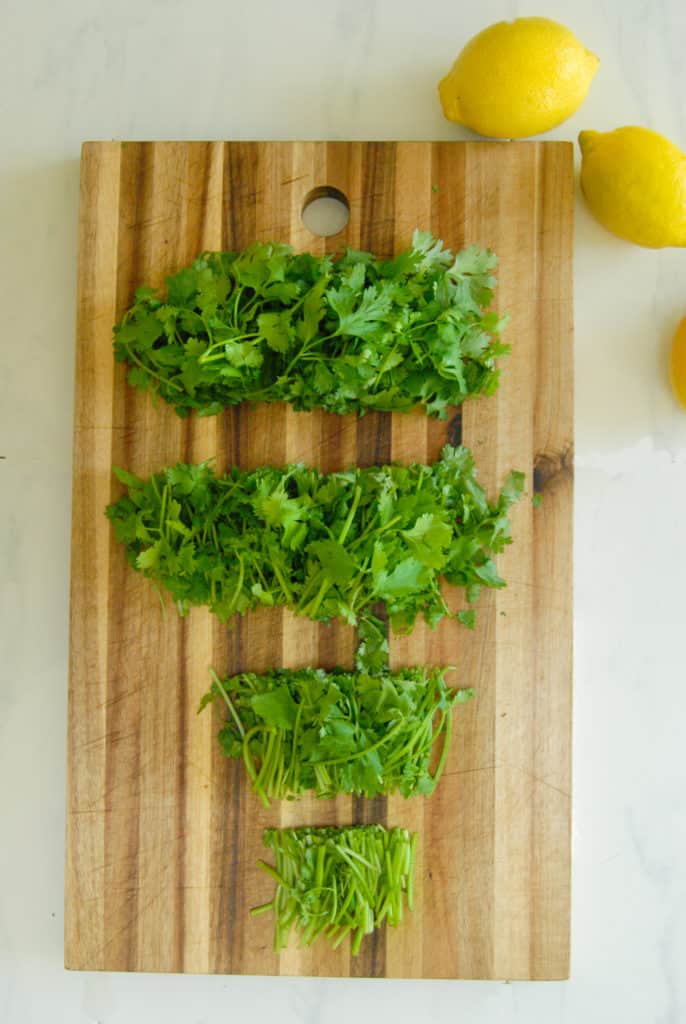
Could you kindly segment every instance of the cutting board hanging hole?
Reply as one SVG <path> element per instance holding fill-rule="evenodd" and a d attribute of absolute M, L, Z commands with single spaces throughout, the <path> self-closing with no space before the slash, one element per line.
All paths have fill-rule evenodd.
<path fill-rule="evenodd" d="M 313 234 L 320 237 L 329 237 L 340 233 L 347 225 L 350 215 L 350 208 L 347 198 L 343 192 L 333 186 L 320 186 L 311 190 L 305 198 L 302 209 L 302 220 L 306 228 Z"/>

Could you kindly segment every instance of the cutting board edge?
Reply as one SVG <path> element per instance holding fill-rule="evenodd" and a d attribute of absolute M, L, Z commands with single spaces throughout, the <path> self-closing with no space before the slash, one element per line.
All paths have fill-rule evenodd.
<path fill-rule="evenodd" d="M 315 138 L 311 139 L 295 138 L 291 139 L 281 138 L 269 140 L 263 140 L 246 137 L 235 138 L 193 139 L 183 140 L 170 138 L 152 139 L 113 138 L 109 139 L 83 139 L 79 147 L 82 156 L 84 149 L 92 147 L 103 147 L 113 145 L 177 145 L 204 146 L 212 144 L 235 144 L 258 145 L 264 144 L 291 145 L 348 145 L 352 143 L 367 145 L 374 145 L 388 143 L 408 145 L 488 146 L 495 147 L 524 148 L 539 146 L 574 150 L 575 144 L 574 140 L 542 139 L 527 139 L 507 140 L 483 138 L 447 139 L 390 139 L 363 137 L 356 139 Z"/>

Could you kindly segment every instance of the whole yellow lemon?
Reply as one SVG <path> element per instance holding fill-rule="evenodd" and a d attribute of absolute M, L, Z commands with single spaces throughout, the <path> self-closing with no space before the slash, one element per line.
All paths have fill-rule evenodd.
<path fill-rule="evenodd" d="M 622 238 L 644 247 L 686 246 L 686 155 L 662 135 L 643 127 L 627 126 L 608 132 L 582 131 L 578 137 L 582 155 L 581 180 L 582 191 L 593 214 L 606 228 Z"/>
<path fill-rule="evenodd" d="M 451 70 L 438 85 L 444 116 L 483 135 L 498 138 L 520 138 L 543 133 L 560 124 L 576 111 L 585 98 L 599 63 L 598 58 L 584 47 L 569 29 L 547 18 L 529 17 L 494 24 L 473 37 L 458 56 Z"/>

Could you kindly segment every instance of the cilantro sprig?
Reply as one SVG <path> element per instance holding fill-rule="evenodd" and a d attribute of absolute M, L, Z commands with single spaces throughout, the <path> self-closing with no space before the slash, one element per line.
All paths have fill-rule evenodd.
<path fill-rule="evenodd" d="M 115 359 L 129 364 L 129 383 L 172 404 L 181 417 L 196 409 L 201 415 L 213 415 L 240 402 L 287 402 L 300 410 L 322 409 L 340 414 L 373 410 L 402 412 L 421 407 L 430 415 L 445 418 L 447 407 L 459 405 L 468 395 L 491 394 L 497 389 L 496 358 L 510 350 L 498 338 L 506 320 L 488 309 L 493 296 L 495 255 L 473 246 L 455 256 L 430 234 L 416 230 L 409 250 L 383 262 L 370 254 L 349 249 L 338 259 L 295 253 L 287 244 L 256 243 L 242 252 L 207 252 L 167 281 L 166 294 L 146 287 L 137 289 L 134 303 L 114 330 Z"/>
<path fill-rule="evenodd" d="M 336 948 L 350 935 L 352 956 L 358 954 L 364 937 L 386 922 L 395 927 L 403 920 L 404 905 L 413 910 L 413 889 L 417 836 L 402 828 L 385 829 L 377 824 L 362 826 L 265 830 L 263 840 L 274 856 L 274 866 L 258 861 L 259 867 L 277 882 L 273 900 L 251 910 L 252 916 L 271 911 L 275 915 L 274 948 L 277 953 L 286 946 L 292 928 L 297 932 L 302 946 L 308 946 L 322 935 Z"/>
<path fill-rule="evenodd" d="M 441 589 L 441 580 L 465 589 L 467 603 L 475 602 L 481 586 L 504 587 L 492 556 L 511 542 L 508 510 L 523 492 L 524 474 L 512 472 L 495 503 L 490 503 L 476 479 L 474 462 L 469 449 L 447 445 L 435 465 L 393 465 L 326 474 L 300 464 L 280 468 L 263 467 L 248 473 L 235 468 L 218 477 L 209 463 L 170 466 L 146 480 L 115 468 L 128 493 L 106 509 L 132 566 L 172 594 L 181 615 L 193 605 L 206 605 L 224 621 L 261 605 L 285 605 L 297 614 L 319 622 L 339 618 L 352 626 L 369 617 L 378 601 L 384 604 L 393 631 L 409 632 L 420 615 L 432 627 L 447 616 L 473 626 L 474 609 L 450 610 Z"/>
<path fill-rule="evenodd" d="M 399 791 L 405 797 L 432 794 L 441 776 L 450 747 L 453 706 L 473 697 L 473 690 L 448 688 L 441 669 L 408 668 L 394 673 L 387 670 L 379 674 L 311 669 L 292 670 L 279 668 L 260 675 L 248 672 L 221 679 L 213 672 L 211 689 L 202 700 L 200 710 L 216 700 L 226 705 L 227 718 L 217 738 L 225 756 L 243 760 L 253 788 L 265 807 L 270 807 L 272 800 L 294 799 L 311 790 L 321 799 L 347 793 L 370 798 Z M 431 765 L 433 751 L 440 739 L 442 745 L 432 772 Z"/>

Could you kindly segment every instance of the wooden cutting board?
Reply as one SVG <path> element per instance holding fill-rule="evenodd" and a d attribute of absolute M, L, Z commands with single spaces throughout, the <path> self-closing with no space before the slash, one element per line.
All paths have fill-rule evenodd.
<path fill-rule="evenodd" d="M 569 950 L 571 666 L 572 640 L 572 146 L 567 143 L 107 143 L 86 143 L 82 156 L 73 510 L 65 953 L 66 967 L 78 969 L 355 976 L 554 979 L 567 977 Z M 297 621 L 281 610 L 261 610 L 227 630 L 198 608 L 183 622 L 169 606 L 165 618 L 152 585 L 128 567 L 102 510 L 121 493 L 110 472 L 113 462 L 144 476 L 170 462 L 217 456 L 218 467 L 304 460 L 329 471 L 353 464 L 435 460 L 446 438 L 474 449 L 481 479 L 493 494 L 511 467 L 527 471 L 530 495 L 513 512 L 515 543 L 498 561 L 509 588 L 482 596 L 475 632 L 449 622 L 392 642 L 392 662 L 459 665 L 459 683 L 476 687 L 479 698 L 457 711 L 457 734 L 444 778 L 433 798 L 305 800 L 264 811 L 246 784 L 241 766 L 220 757 L 215 744 L 220 712 L 195 715 L 211 666 L 222 672 L 285 666 L 351 664 L 355 638 L 349 628 Z M 507 338 L 513 344 L 497 397 L 469 402 L 445 424 L 413 416 L 375 414 L 360 418 L 298 413 L 280 405 L 233 410 L 218 418 L 182 420 L 131 389 L 112 357 L 111 330 L 141 283 L 157 285 L 204 249 L 242 248 L 256 239 L 287 241 L 300 250 L 335 251 L 346 244 L 385 256 L 407 245 L 416 226 L 429 229 L 454 248 L 473 243 L 494 248 L 500 258 L 496 307 L 512 313 Z M 256 868 L 264 826 L 353 822 L 399 823 L 421 833 L 416 909 L 399 930 L 379 931 L 352 960 L 348 948 L 273 951 L 270 916 L 250 917 L 247 909 L 270 898 L 272 882 Z M 333 186 L 346 194 L 351 213 L 347 230 L 330 240 L 313 237 L 300 222 L 303 199 L 317 186 Z M 534 488 L 544 496 L 540 509 L 530 502 Z"/>

